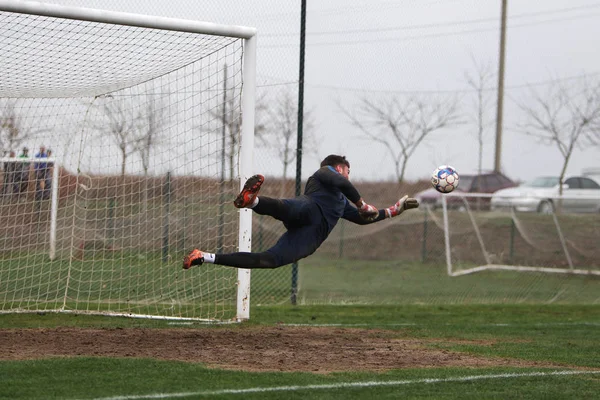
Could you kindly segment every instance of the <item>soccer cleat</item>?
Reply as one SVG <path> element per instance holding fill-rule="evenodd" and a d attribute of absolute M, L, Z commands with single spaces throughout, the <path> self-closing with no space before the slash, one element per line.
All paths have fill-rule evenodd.
<path fill-rule="evenodd" d="M 234 206 L 237 208 L 246 208 L 252 205 L 257 196 L 261 186 L 264 181 L 264 176 L 258 174 L 249 178 L 244 185 L 243 189 L 238 195 L 234 201 Z"/>
<path fill-rule="evenodd" d="M 204 263 L 204 257 L 203 253 L 199 250 L 198 249 L 194 249 L 184 258 L 183 263 L 183 269 L 188 269 L 192 267 L 194 265 L 200 265 Z"/>

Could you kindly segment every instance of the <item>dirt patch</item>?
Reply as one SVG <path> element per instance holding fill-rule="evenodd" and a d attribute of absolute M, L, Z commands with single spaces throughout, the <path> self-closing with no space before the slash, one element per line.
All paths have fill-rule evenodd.
<path fill-rule="evenodd" d="M 418 368 L 452 366 L 475 367 L 508 366 L 530 367 L 551 366 L 546 364 L 510 359 L 492 359 L 439 349 L 428 348 L 430 341 L 396 338 L 397 332 L 334 328 L 288 327 L 259 327 L 239 329 L 84 329 L 67 328 L 49 329 L 12 329 L 0 330 L 0 360 L 18 360 L 65 356 L 133 357 L 205 363 L 208 367 L 252 371 L 303 371 L 323 373 L 338 371 L 356 371 L 360 370 L 379 371 L 402 368 Z"/>

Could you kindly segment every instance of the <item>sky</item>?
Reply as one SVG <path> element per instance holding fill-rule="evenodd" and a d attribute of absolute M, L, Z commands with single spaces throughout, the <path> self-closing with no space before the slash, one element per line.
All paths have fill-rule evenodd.
<path fill-rule="evenodd" d="M 318 160 L 332 153 L 345 154 L 352 164 L 351 177 L 361 180 L 393 180 L 395 176 L 392 159 L 384 146 L 369 139 L 349 122 L 339 106 L 352 109 L 362 97 L 375 98 L 417 96 L 433 99 L 451 95 L 460 95 L 463 115 L 474 111 L 470 103 L 474 93 L 468 90 L 465 74 L 475 73 L 475 64 L 489 65 L 493 72 L 497 72 L 501 0 L 333 0 L 325 2 L 308 0 L 307 10 L 305 72 L 305 108 L 313 113 L 319 149 L 306 149 L 303 164 L 303 178 L 308 177 L 318 166 Z M 505 79 L 504 122 L 501 169 L 511 179 L 522 181 L 541 175 L 559 175 L 563 160 L 556 147 L 542 144 L 520 132 L 519 127 L 526 119 L 516 102 L 526 102 L 533 90 L 544 92 L 556 81 L 570 83 L 583 76 L 600 77 L 600 56 L 597 51 L 597 39 L 600 35 L 600 3 L 589 0 L 509 0 Z M 181 0 L 162 1 L 158 0 L 41 0 L 48 3 L 198 20 L 256 27 L 258 31 L 257 52 L 257 85 L 259 89 L 296 92 L 298 84 L 300 0 L 207 0 L 203 1 Z M 406 175 L 409 180 L 426 179 L 438 164 L 453 165 L 461 174 L 477 171 L 478 154 L 474 124 L 464 123 L 459 126 L 435 132 L 429 135 L 409 160 Z M 586 168 L 600 168 L 600 147 L 575 150 L 567 171 L 569 175 L 579 174 Z M 276 156 L 267 150 L 256 149 L 255 172 L 276 176 L 281 168 Z M 486 131 L 483 161 L 484 170 L 494 167 L 495 127 L 492 123 Z M 493 100 L 490 115 L 495 118 L 495 80 L 493 80 Z"/>

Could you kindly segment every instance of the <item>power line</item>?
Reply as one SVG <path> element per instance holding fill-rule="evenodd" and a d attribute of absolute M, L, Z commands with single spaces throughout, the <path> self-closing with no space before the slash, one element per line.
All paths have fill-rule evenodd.
<path fill-rule="evenodd" d="M 486 32 L 497 31 L 498 27 L 486 28 L 474 29 L 450 32 L 437 33 L 409 36 L 358 40 L 345 40 L 309 43 L 311 47 L 335 45 L 354 45 L 368 43 L 374 43 L 397 42 L 413 40 L 419 40 L 433 38 L 456 36 L 467 34 Z M 554 22 L 558 22 L 569 21 L 599 16 L 600 12 L 593 14 L 588 14 L 570 17 L 571 18 L 558 18 L 519 24 L 511 24 L 509 28 L 519 28 L 544 24 Z M 278 45 L 262 45 L 261 48 L 277 48 L 294 47 L 294 44 L 282 44 Z"/>
<path fill-rule="evenodd" d="M 335 7 L 320 9 L 316 8 L 312 8 L 307 12 L 311 15 L 328 15 L 333 14 L 337 16 L 339 15 L 355 13 L 363 13 L 365 9 L 372 12 L 384 9 L 390 9 L 394 8 L 405 7 L 404 3 L 397 1 L 378 2 L 370 2 L 364 5 L 345 5 L 342 7 Z M 299 13 L 293 12 L 279 12 L 277 13 L 266 13 L 254 16 L 261 18 L 262 21 L 267 20 L 280 19 L 288 16 L 297 17 Z M 460 2 L 465 0 L 432 0 L 426 3 L 422 0 L 416 0 L 417 5 L 422 7 L 442 3 L 446 4 L 452 2 Z"/>
<path fill-rule="evenodd" d="M 497 17 L 485 18 L 439 23 L 414 25 L 408 26 L 402 26 L 383 28 L 326 31 L 307 32 L 307 35 L 315 36 L 318 35 L 332 35 L 358 33 L 374 33 L 400 31 L 413 30 L 454 26 L 476 24 L 487 22 L 497 22 Z M 600 3 L 589 4 L 589 5 L 551 10 L 531 13 L 526 13 L 510 16 L 509 19 L 517 19 L 562 13 L 596 8 L 600 8 Z M 298 36 L 297 32 L 293 33 L 267 34 L 261 34 L 261 38 Z"/>
<path fill-rule="evenodd" d="M 358 5 L 350 6 L 346 5 L 342 7 L 336 7 L 317 10 L 312 10 L 309 12 L 315 12 L 321 15 L 333 14 L 338 15 L 347 14 L 357 12 L 363 12 L 362 10 L 366 9 L 368 11 L 375 11 L 383 9 L 397 8 L 401 7 L 406 8 L 405 2 L 393 1 L 389 2 L 379 2 L 381 3 L 370 2 L 363 6 Z M 456 2 L 463 1 L 465 0 L 432 0 L 428 2 L 424 2 L 423 0 L 416 0 L 415 3 L 419 6 L 429 6 L 434 4 Z"/>
<path fill-rule="evenodd" d="M 345 87 L 329 85 L 319 85 L 307 84 L 307 86 L 318 89 L 353 92 L 378 93 L 401 94 L 463 94 L 477 91 L 477 89 L 466 89 L 428 90 L 410 90 L 366 89 L 351 87 Z M 554 83 L 562 82 L 600 75 L 600 72 L 593 72 L 557 79 L 552 79 L 530 83 L 526 83 L 517 85 L 505 86 L 505 90 L 521 89 L 525 88 L 548 85 Z M 481 89 L 484 91 L 496 91 L 498 87 L 490 87 Z"/>
<path fill-rule="evenodd" d="M 264 87 L 284 86 L 293 85 L 298 85 L 298 81 L 288 81 L 286 82 L 275 83 L 269 84 L 257 84 L 256 86 L 257 88 Z"/>

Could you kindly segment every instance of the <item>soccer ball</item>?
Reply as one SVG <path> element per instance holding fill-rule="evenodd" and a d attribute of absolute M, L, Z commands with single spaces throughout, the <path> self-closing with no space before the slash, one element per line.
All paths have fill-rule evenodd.
<path fill-rule="evenodd" d="M 433 186 L 438 192 L 445 193 L 449 193 L 458 187 L 459 182 L 459 178 L 458 174 L 454 168 L 450 166 L 446 165 L 442 165 L 435 169 L 433 173 L 431 178 L 431 182 Z"/>

